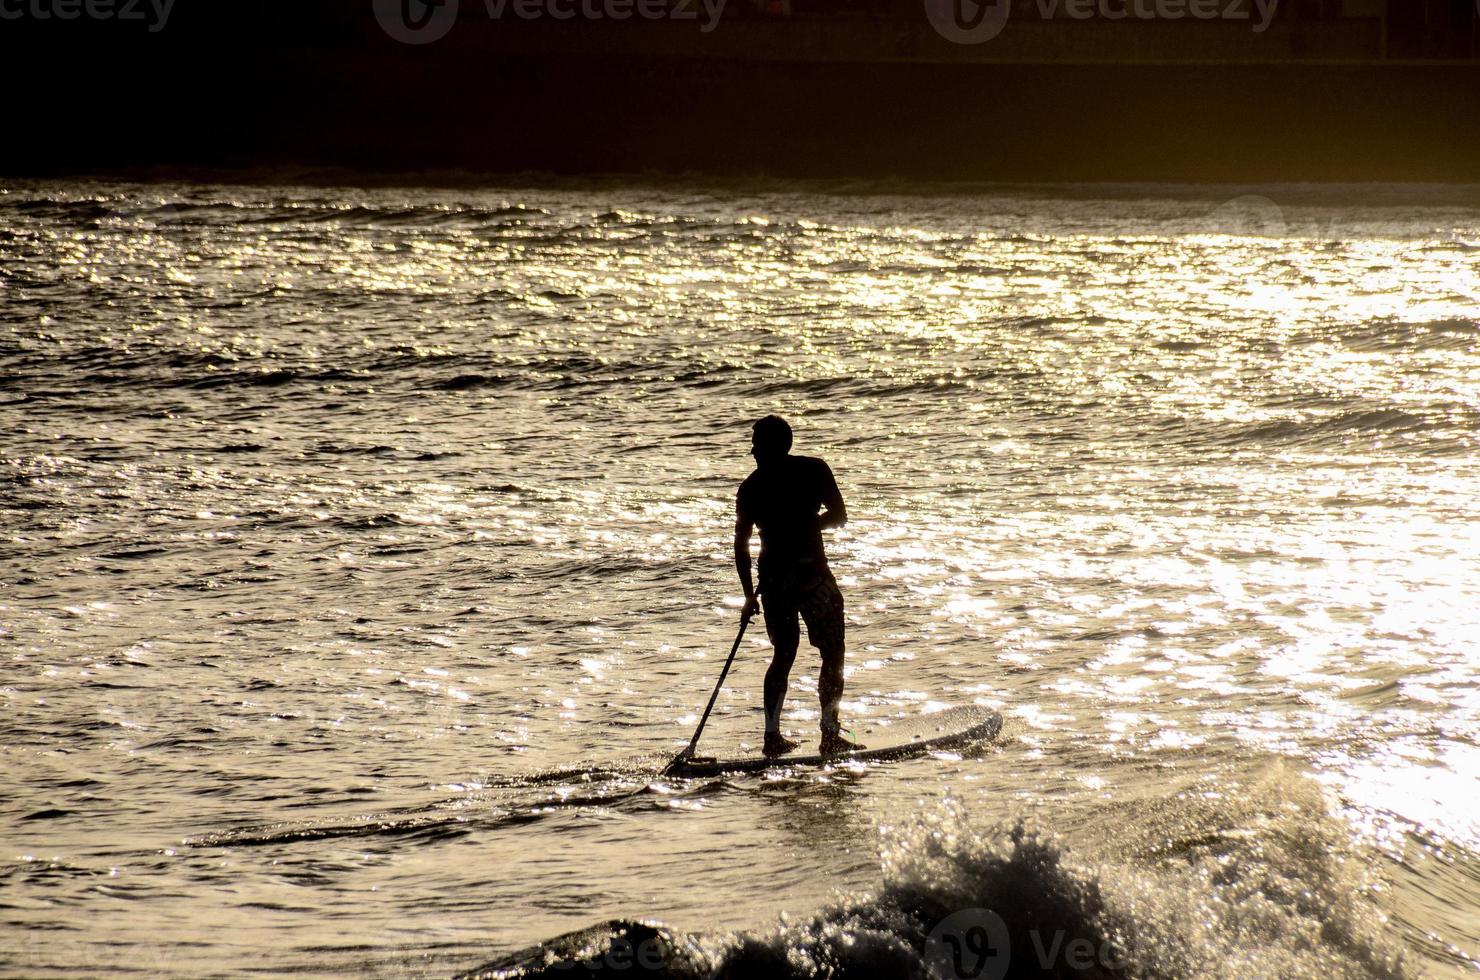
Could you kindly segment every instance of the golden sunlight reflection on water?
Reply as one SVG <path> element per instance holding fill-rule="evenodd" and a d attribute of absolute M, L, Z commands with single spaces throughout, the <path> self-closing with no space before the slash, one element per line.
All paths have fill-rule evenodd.
<path fill-rule="evenodd" d="M 24 190 L 39 205 L 1 211 L 0 258 L 26 278 L 4 296 L 5 428 L 4 750 L 3 820 L 23 923 L 38 930 L 90 916 L 81 952 L 169 937 L 176 972 L 219 973 L 250 948 L 268 970 L 367 971 L 419 948 L 446 974 L 487 954 L 615 915 L 656 915 L 697 931 L 761 926 L 879 883 L 879 829 L 955 796 L 985 825 L 1030 819 L 1120 875 L 1111 823 L 1129 827 L 1241 784 L 1272 812 L 1312 806 L 1302 779 L 1326 789 L 1332 814 L 1391 855 L 1400 935 L 1435 972 L 1460 969 L 1480 828 L 1465 806 L 1476 773 L 1480 454 L 1480 261 L 1445 228 L 1480 237 L 1480 207 L 1366 209 L 1338 201 L 1285 207 L 1286 235 L 1230 234 L 1207 219 L 1217 201 L 984 195 L 674 194 L 635 188 L 448 191 L 173 188 L 181 216 L 168 227 L 87 216 L 141 191 L 78 186 Z M 745 421 L 770 410 L 794 419 L 800 450 L 830 459 L 853 517 L 829 542 L 849 609 L 848 716 L 861 725 L 967 701 L 1000 707 L 1009 729 L 989 752 L 915 764 L 655 788 L 628 801 L 581 803 L 589 783 L 518 784 L 521 775 L 669 756 L 687 741 L 734 635 L 738 599 L 728 542 L 734 486 L 747 470 Z M 766 645 L 753 629 L 706 732 L 706 751 L 755 743 Z M 1177 846 L 1255 837 L 1278 818 L 1227 806 Z M 814 738 L 816 663 L 805 650 L 794 673 L 786 727 Z M 1293 836 L 1332 834 L 1325 812 L 1304 812 Z M 181 840 L 235 832 L 267 839 L 182 848 Z M 1293 951 L 1314 921 L 1301 919 L 1269 942 Z M 334 832 L 291 842 L 259 829 L 306 826 Z M 93 889 L 103 873 L 144 898 Z"/>

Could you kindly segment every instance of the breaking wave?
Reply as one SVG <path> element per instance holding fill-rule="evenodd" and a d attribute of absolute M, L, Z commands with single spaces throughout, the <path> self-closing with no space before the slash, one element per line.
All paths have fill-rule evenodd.
<path fill-rule="evenodd" d="M 983 826 L 961 805 L 950 802 L 904 827 L 884 829 L 884 884 L 876 894 L 855 898 L 766 930 L 713 935 L 689 934 L 650 920 L 614 920 L 562 936 L 482 966 L 465 977 L 542 978 L 616 975 L 638 964 L 643 975 L 678 978 L 871 977 L 929 978 L 1122 977 L 1213 980 L 1233 976 L 1396 980 L 1414 975 L 1385 931 L 1372 864 L 1340 820 L 1328 814 L 1318 787 L 1276 765 L 1242 784 L 1200 784 L 1167 798 L 1116 807 L 1087 821 L 1099 839 L 1078 845 L 1024 818 L 1011 826 Z"/>

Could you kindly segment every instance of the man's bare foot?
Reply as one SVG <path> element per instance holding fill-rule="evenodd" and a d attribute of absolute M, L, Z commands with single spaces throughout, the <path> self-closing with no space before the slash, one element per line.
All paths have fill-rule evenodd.
<path fill-rule="evenodd" d="M 774 758 L 790 752 L 798 748 L 799 743 L 789 739 L 777 732 L 766 732 L 763 750 L 764 757 Z"/>
<path fill-rule="evenodd" d="M 823 734 L 819 746 L 819 754 L 826 757 L 834 756 L 865 749 L 865 745 L 850 740 L 837 732 Z"/>

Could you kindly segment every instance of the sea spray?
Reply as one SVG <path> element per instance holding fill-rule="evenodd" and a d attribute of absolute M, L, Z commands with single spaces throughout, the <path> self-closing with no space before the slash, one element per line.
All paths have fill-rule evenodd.
<path fill-rule="evenodd" d="M 881 827 L 884 885 L 873 895 L 849 898 L 806 917 L 785 918 L 773 929 L 714 935 L 687 935 L 652 922 L 615 921 L 574 933 L 488 965 L 472 976 L 605 976 L 646 957 L 645 976 L 730 978 L 815 977 L 976 978 L 1058 977 L 1082 980 L 1123 977 L 1211 980 L 1230 976 L 1399 980 L 1412 975 L 1388 936 L 1364 855 L 1312 782 L 1275 764 L 1242 779 L 1205 781 L 1134 807 L 1116 807 L 1061 835 L 1022 819 L 1010 825 L 982 827 L 960 803 L 947 799 L 899 827 Z"/>

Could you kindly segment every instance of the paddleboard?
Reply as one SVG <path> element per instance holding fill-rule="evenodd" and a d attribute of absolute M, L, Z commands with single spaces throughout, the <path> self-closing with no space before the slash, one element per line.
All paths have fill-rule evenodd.
<path fill-rule="evenodd" d="M 937 751 L 948 751 L 994 738 L 1002 727 L 1002 718 L 997 712 L 978 706 L 962 706 L 903 719 L 882 719 L 853 732 L 866 748 L 828 756 L 793 753 L 772 758 L 756 755 L 724 759 L 695 757 L 675 763 L 668 774 L 684 777 L 714 775 L 723 773 L 760 771 L 772 768 L 844 764 L 852 762 L 888 761 L 922 756 Z"/>

